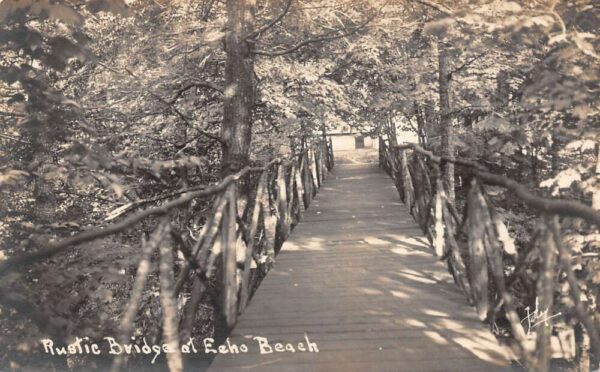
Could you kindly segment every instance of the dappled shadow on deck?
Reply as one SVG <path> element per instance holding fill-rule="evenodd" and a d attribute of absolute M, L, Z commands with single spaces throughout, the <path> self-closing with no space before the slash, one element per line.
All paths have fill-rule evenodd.
<path fill-rule="evenodd" d="M 444 265 L 433 256 L 421 232 L 401 203 L 392 182 L 374 165 L 342 165 L 332 173 L 302 220 L 282 249 L 275 267 L 264 281 L 231 336 L 231 343 L 248 345 L 248 353 L 218 356 L 213 364 L 212 370 L 332 371 L 336 370 L 407 371 L 431 371 L 502 370 L 507 364 L 506 356 L 491 333 L 478 321 L 473 310 L 455 286 Z M 306 336 L 318 345 L 319 353 L 287 352 L 260 355 L 254 336 L 266 337 L 271 345 L 278 342 L 298 345 Z"/>

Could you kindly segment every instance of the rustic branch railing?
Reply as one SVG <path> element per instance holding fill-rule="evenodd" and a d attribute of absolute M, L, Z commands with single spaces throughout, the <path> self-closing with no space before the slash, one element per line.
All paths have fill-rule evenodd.
<path fill-rule="evenodd" d="M 189 339 L 198 308 L 204 295 L 208 294 L 227 328 L 232 327 L 247 304 L 261 276 L 268 271 L 282 242 L 288 237 L 293 226 L 297 224 L 333 165 L 333 154 L 330 140 L 323 138 L 312 144 L 305 145 L 303 150 L 285 159 L 278 158 L 261 167 L 248 167 L 225 178 L 218 185 L 183 194 L 178 198 L 161 206 L 143 210 L 109 226 L 89 231 L 55 242 L 48 242 L 37 252 L 14 257 L 0 264 L 0 278 L 18 269 L 51 257 L 71 247 L 122 232 L 153 216 L 163 216 L 147 240 L 142 241 L 141 257 L 130 298 L 120 322 L 120 341 L 127 342 L 130 338 L 151 267 L 151 257 L 158 251 L 163 342 L 174 352 L 166 354 L 170 371 L 181 371 L 183 367 L 180 343 Z M 187 244 L 178 237 L 169 215 L 174 211 L 188 206 L 194 200 L 205 200 L 212 197 L 212 211 L 192 244 Z M 190 297 L 180 317 L 177 308 L 177 298 L 185 287 L 190 291 Z M 185 263 L 178 271 L 174 268 L 173 255 L 179 249 L 185 258 Z M 124 361 L 120 356 L 114 360 L 113 370 L 118 370 Z M 219 281 L 220 291 L 211 290 L 210 281 Z"/>
<path fill-rule="evenodd" d="M 510 325 L 510 332 L 522 357 L 531 370 L 547 371 L 552 353 L 558 352 L 551 345 L 562 344 L 553 329 L 553 315 L 557 314 L 559 281 L 568 285 L 570 295 L 561 297 L 562 306 L 568 305 L 570 314 L 562 314 L 572 317 L 589 339 L 593 354 L 600 357 L 600 340 L 597 314 L 593 314 L 583 300 L 581 289 L 572 267 L 572 256 L 569 245 L 562 242 L 560 217 L 570 216 L 583 219 L 593 226 L 600 227 L 600 213 L 579 202 L 544 198 L 534 195 L 526 187 L 511 179 L 488 172 L 482 165 L 469 160 L 437 156 L 413 144 L 391 147 L 380 137 L 379 156 L 380 166 L 392 177 L 400 196 L 432 245 L 437 256 L 446 261 L 450 272 L 470 303 L 474 304 L 480 319 L 493 323 L 503 315 Z M 485 184 L 504 187 L 523 202 L 541 213 L 539 227 L 530 250 L 518 252 L 506 226 L 485 190 Z M 450 200 L 441 176 L 443 162 L 452 162 L 464 168 L 470 179 L 463 183 L 468 189 L 463 214 L 459 213 L 454 201 Z M 525 282 L 526 270 L 535 272 L 532 287 L 534 303 L 518 303 L 514 295 L 516 283 Z M 539 324 L 535 328 L 535 332 L 526 331 L 522 321 L 530 315 L 524 311 L 526 306 L 536 307 Z"/>

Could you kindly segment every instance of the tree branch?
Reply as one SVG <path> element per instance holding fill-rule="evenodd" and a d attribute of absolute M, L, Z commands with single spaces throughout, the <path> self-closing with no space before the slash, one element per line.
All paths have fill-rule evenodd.
<path fill-rule="evenodd" d="M 175 102 L 172 102 L 164 98 L 150 89 L 146 89 L 149 94 L 165 105 L 175 114 L 190 127 L 193 127 L 191 120 L 175 106 Z M 222 143 L 222 139 L 218 136 L 212 134 L 200 129 L 196 128 L 200 134 L 219 142 Z M 128 68 L 124 68 L 124 71 L 130 76 L 140 83 L 143 81 L 137 76 Z M 97 61 L 98 64 L 116 73 L 121 74 L 125 74 L 99 61 Z"/>
<path fill-rule="evenodd" d="M 296 51 L 305 46 L 318 42 L 329 41 L 346 37 L 352 35 L 365 28 L 379 13 L 377 11 L 374 15 L 358 26 L 350 27 L 341 30 L 337 30 L 318 36 L 314 38 L 303 41 L 290 48 L 280 51 L 254 51 L 253 54 L 273 57 L 280 56 L 292 53 Z M 337 34 L 341 31 L 346 31 L 341 34 Z"/>
<path fill-rule="evenodd" d="M 0 111 L 0 115 L 3 116 L 18 117 L 22 117 L 26 116 L 25 114 L 12 112 Z"/>
<path fill-rule="evenodd" d="M 208 21 L 208 19 L 210 15 L 210 13 L 215 2 L 217 2 L 217 0 L 210 0 L 210 1 L 206 7 L 203 6 L 202 13 L 202 19 L 204 22 Z"/>
<path fill-rule="evenodd" d="M 277 17 L 260 28 L 243 37 L 242 40 L 245 41 L 249 39 L 253 39 L 261 35 L 269 29 L 271 28 L 283 19 L 289 11 L 290 8 L 293 1 L 294 0 L 288 0 L 288 1 L 282 13 Z"/>
<path fill-rule="evenodd" d="M 115 219 L 127 213 L 132 210 L 137 208 L 143 205 L 167 199 L 184 194 L 190 192 L 205 190 L 207 186 L 198 186 L 184 189 L 170 193 L 161 195 L 155 197 L 144 199 L 136 200 L 134 201 L 119 207 L 110 212 L 104 221 L 110 221 Z"/>
<path fill-rule="evenodd" d="M 0 133 L 0 138 L 3 138 L 8 139 L 13 141 L 22 143 L 27 144 L 31 144 L 31 142 L 15 137 L 8 135 Z"/>
<path fill-rule="evenodd" d="M 187 91 L 193 88 L 204 88 L 211 89 L 220 93 L 223 94 L 223 88 L 212 83 L 206 82 L 193 82 L 187 84 L 183 86 L 178 90 L 176 92 L 172 98 L 168 101 L 171 105 L 176 103 L 177 100 Z"/>
<path fill-rule="evenodd" d="M 449 16 L 454 14 L 454 10 L 450 9 L 443 5 L 432 2 L 428 0 L 412 0 L 415 2 L 426 6 L 436 10 L 444 14 L 445 15 Z"/>
<path fill-rule="evenodd" d="M 487 55 L 487 54 L 491 51 L 487 50 L 470 59 L 466 60 L 462 65 L 455 69 L 449 72 L 448 77 L 448 79 L 451 79 L 454 74 L 459 72 L 465 69 L 479 59 Z"/>

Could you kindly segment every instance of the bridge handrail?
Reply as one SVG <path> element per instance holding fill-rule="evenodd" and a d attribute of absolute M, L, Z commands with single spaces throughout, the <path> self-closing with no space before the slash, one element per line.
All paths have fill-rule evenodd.
<path fill-rule="evenodd" d="M 540 197 L 531 192 L 527 187 L 514 180 L 507 177 L 489 172 L 487 168 L 479 163 L 471 160 L 453 157 L 443 156 L 437 156 L 430 151 L 426 150 L 415 144 L 405 144 L 396 146 L 398 150 L 412 149 L 426 157 L 436 164 L 440 165 L 445 162 L 451 162 L 463 166 L 471 168 L 473 173 L 482 181 L 486 184 L 505 187 L 511 191 L 525 203 L 541 212 L 559 214 L 563 216 L 578 217 L 584 219 L 588 222 L 596 225 L 600 228 L 600 212 L 579 201 Z"/>
<path fill-rule="evenodd" d="M 305 143 L 302 150 L 288 157 L 274 159 L 263 166 L 246 168 L 226 177 L 216 185 L 181 193 L 179 197 L 160 206 L 146 209 L 102 228 L 96 228 L 61 240 L 42 243 L 38 251 L 9 258 L 0 264 L 0 278 L 16 270 L 51 257 L 71 247 L 119 233 L 153 216 L 163 216 L 147 241 L 142 239 L 142 253 L 130 298 L 120 323 L 120 341 L 127 342 L 131 336 L 133 324 L 140 305 L 149 270 L 151 256 L 158 250 L 159 258 L 163 336 L 173 353 L 167 354 L 170 371 L 181 370 L 182 360 L 180 353 L 179 340 L 184 340 L 191 335 L 191 329 L 203 295 L 207 292 L 226 326 L 231 328 L 247 304 L 256 284 L 271 266 L 278 249 L 301 218 L 304 209 L 308 208 L 327 174 L 334 166 L 331 139 L 322 138 L 312 143 Z M 212 198 L 212 211 L 194 241 L 181 239 L 169 217 L 172 211 L 187 207 L 193 200 Z M 184 310 L 180 326 L 176 324 L 177 314 L 176 298 L 188 282 L 192 295 Z M 8 290 L 0 290 L 3 303 L 16 308 L 25 306 L 25 298 Z M 186 259 L 177 279 L 174 274 L 173 253 L 178 249 Z M 210 289 L 209 281 L 215 279 L 215 272 L 220 273 L 221 293 L 217 294 Z M 239 269 L 237 259 L 240 249 L 244 252 L 244 261 Z M 118 369 L 124 359 L 117 356 L 114 369 Z M 253 267 L 262 273 L 251 277 Z M 182 330 L 181 338 L 178 334 L 178 329 Z"/>
<path fill-rule="evenodd" d="M 402 199 L 432 245 L 436 254 L 446 261 L 456 283 L 475 307 L 481 320 L 493 321 L 498 313 L 503 308 L 518 349 L 528 366 L 537 370 L 547 370 L 551 354 L 552 318 L 537 328 L 534 346 L 519 317 L 519 308 L 509 289 L 520 278 L 527 266 L 531 250 L 523 257 L 519 257 L 515 245 L 501 216 L 495 209 L 484 187 L 485 184 L 505 187 L 524 202 L 542 213 L 538 234 L 533 240 L 540 258 L 535 294 L 539 299 L 539 309 L 551 311 L 556 304 L 554 300 L 555 274 L 562 271 L 568 284 L 572 311 L 589 336 L 592 350 L 600 355 L 600 335 L 588 308 L 581 299 L 582 293 L 572 267 L 570 246 L 562 243 L 559 216 L 568 216 L 581 218 L 593 225 L 600 226 L 600 213 L 577 201 L 544 198 L 534 194 L 521 184 L 509 178 L 489 172 L 483 165 L 471 160 L 452 157 L 439 156 L 414 144 L 390 146 L 380 137 L 379 156 L 380 166 L 391 176 Z M 467 168 L 472 176 L 468 186 L 467 198 L 462 215 L 458 212 L 454 201 L 450 199 L 441 175 L 441 168 L 446 161 Z M 503 263 L 507 257 L 516 263 L 513 273 L 507 273 Z"/>

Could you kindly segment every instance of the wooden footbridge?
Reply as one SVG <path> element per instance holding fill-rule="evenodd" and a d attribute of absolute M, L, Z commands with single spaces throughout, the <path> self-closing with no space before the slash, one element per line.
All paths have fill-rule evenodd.
<path fill-rule="evenodd" d="M 392 180 L 376 164 L 338 165 L 329 176 L 300 223 L 283 246 L 275 264 L 229 337 L 232 344 L 249 346 L 248 353 L 220 355 L 212 364 L 210 371 L 254 370 L 263 371 L 465 371 L 501 370 L 509 363 L 506 355 L 493 336 L 478 319 L 475 311 L 463 297 L 444 265 L 432 255 L 427 239 L 399 199 Z M 296 348 L 295 352 L 262 350 L 256 336 L 267 339 L 271 349 L 278 343 Z M 319 352 L 297 350 L 298 344 L 307 340 L 315 344 Z"/>
<path fill-rule="evenodd" d="M 574 358 L 589 361 L 600 354 L 600 339 L 595 311 L 589 308 L 572 264 L 578 258 L 561 238 L 561 217 L 574 218 L 592 228 L 600 225 L 600 213 L 580 202 L 542 198 L 531 193 L 521 183 L 493 173 L 474 161 L 436 155 L 415 145 L 399 146 L 380 140 L 379 163 L 335 166 L 331 142 L 321 138 L 312 144 L 303 142 L 290 157 L 276 159 L 262 166 L 249 166 L 213 185 L 183 190 L 161 205 L 140 210 L 137 203 L 120 209 L 115 222 L 61 240 L 49 241 L 37 250 L 0 262 L 0 277 L 80 246 L 93 240 L 118 234 L 146 221 L 155 230 L 141 242 L 140 258 L 131 294 L 121 317 L 118 342 L 131 342 L 154 258 L 158 261 L 161 313 L 154 341 L 172 350 L 165 355 L 169 370 L 175 372 L 194 366 L 194 360 L 186 357 L 201 305 L 215 309 L 215 341 L 196 345 L 203 357 L 211 357 L 210 371 L 477 371 L 506 370 L 515 360 L 536 371 L 548 371 L 551 358 Z M 539 214 L 539 225 L 530 244 L 517 249 L 487 187 L 503 188 Z M 23 297 L 11 290 L 0 290 L 2 304 L 31 315 L 44 333 L 59 334 Z M 460 205 L 451 196 L 441 174 L 448 163 L 463 168 L 463 182 L 456 190 L 462 201 Z M 512 340 L 511 350 L 500 345 L 490 330 L 491 325 L 501 328 L 506 338 Z M 525 307 L 535 307 L 536 325 L 524 327 Z M 114 359 L 113 372 L 125 364 L 120 355 Z M 559 330 L 557 314 L 568 317 Z M 579 329 L 579 340 L 576 348 L 574 330 Z"/>

